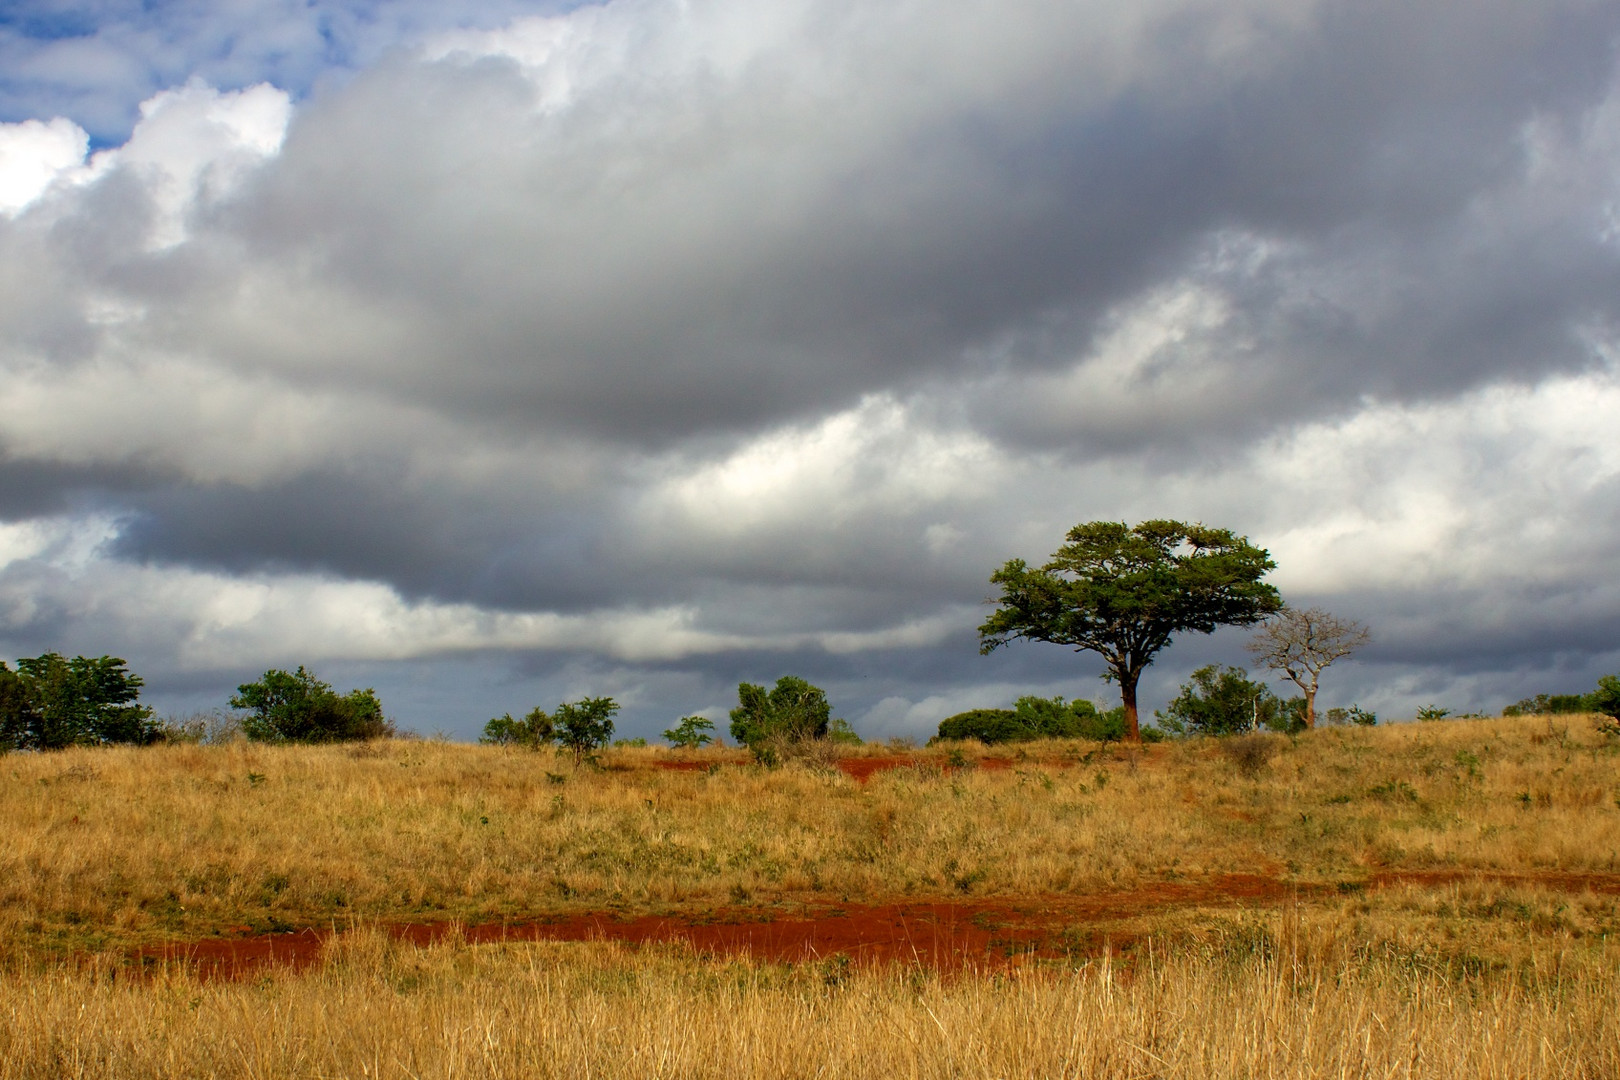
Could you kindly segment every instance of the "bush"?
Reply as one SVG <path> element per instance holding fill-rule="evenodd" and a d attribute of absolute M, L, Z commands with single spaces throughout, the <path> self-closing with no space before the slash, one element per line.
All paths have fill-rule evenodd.
<path fill-rule="evenodd" d="M 55 652 L 19 660 L 16 672 L 0 661 L 0 749 L 60 749 L 68 746 L 116 743 L 147 744 L 160 738 L 160 726 L 154 721 L 152 710 L 137 703 L 144 680 L 128 671 L 124 660 L 110 656 L 65 658 Z"/>
<path fill-rule="evenodd" d="M 770 691 L 759 685 L 743 683 L 738 686 L 739 705 L 730 712 L 732 737 L 760 756 L 760 749 L 771 743 L 795 743 L 821 739 L 827 736 L 830 724 L 830 707 L 824 691 L 798 676 L 782 676 Z"/>
<path fill-rule="evenodd" d="M 1172 734 L 1225 736 L 1261 729 L 1296 731 L 1304 726 L 1304 698 L 1280 700 L 1264 684 L 1249 679 L 1246 669 L 1222 665 L 1208 665 L 1193 672 L 1190 681 L 1164 711 L 1156 714 L 1159 724 Z"/>
<path fill-rule="evenodd" d="M 233 708 L 249 710 L 242 722 L 242 730 L 249 740 L 271 742 L 321 743 L 355 741 L 393 736 L 394 725 L 384 717 L 380 702 L 373 689 L 355 690 L 340 696 L 331 687 L 301 666 L 293 673 L 275 669 L 268 670 L 257 682 L 240 685 L 229 703 Z"/>
<path fill-rule="evenodd" d="M 1024 740 L 1032 737 L 1021 723 L 1015 711 L 1010 709 L 980 708 L 957 714 L 940 721 L 937 738 L 944 740 L 958 740 L 975 739 L 986 744 L 992 744 Z"/>
<path fill-rule="evenodd" d="M 1125 727 L 1123 707 L 1100 713 L 1091 702 L 1082 699 L 1069 702 L 1060 696 L 1049 698 L 1025 696 L 1018 698 L 1013 709 L 974 709 L 950 717 L 940 722 L 937 739 L 975 739 L 989 745 L 1045 738 L 1080 738 L 1098 741 L 1117 741 L 1123 738 Z"/>
<path fill-rule="evenodd" d="M 507 746 L 518 746 L 537 749 L 552 742 L 554 737 L 554 725 L 551 717 L 537 706 L 521 719 L 514 719 L 509 713 L 488 721 L 480 738 L 480 743 Z"/>

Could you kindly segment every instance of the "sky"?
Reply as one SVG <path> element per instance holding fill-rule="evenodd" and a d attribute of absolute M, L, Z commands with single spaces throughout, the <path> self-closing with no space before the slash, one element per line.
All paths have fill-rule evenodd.
<path fill-rule="evenodd" d="M 979 655 L 992 571 L 1013 556 L 1042 563 L 1078 521 L 1173 518 L 1233 529 L 1271 552 L 1284 599 L 1365 622 L 1374 643 L 1324 674 L 1322 700 L 1402 719 L 1424 704 L 1486 712 L 1537 692 L 1584 692 L 1620 660 L 1620 4 L 1579 0 L 1359 3 L 1264 0 L 894 0 L 610 0 L 606 3 L 22 0 L 0 10 L 0 656 L 117 654 L 147 681 L 146 700 L 174 716 L 216 707 L 266 668 L 306 665 L 340 689 L 372 685 L 403 728 L 467 739 L 491 716 L 598 694 L 621 702 L 620 733 L 650 737 L 689 713 L 723 720 L 740 682 L 809 677 L 868 738 L 927 737 L 945 715 L 1038 692 L 1112 702 L 1096 656 L 1031 642 Z M 1143 706 L 1161 708 L 1196 666 L 1244 662 L 1245 630 L 1179 638 L 1143 679 Z"/>

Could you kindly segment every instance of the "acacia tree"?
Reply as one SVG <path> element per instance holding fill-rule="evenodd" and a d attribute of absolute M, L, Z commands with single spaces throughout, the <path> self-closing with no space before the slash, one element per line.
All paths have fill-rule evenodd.
<path fill-rule="evenodd" d="M 981 652 L 987 654 L 1017 638 L 1060 644 L 1100 654 L 1108 668 L 1103 678 L 1119 683 L 1128 740 L 1140 740 L 1136 687 L 1144 669 L 1177 632 L 1209 633 L 1223 625 L 1251 625 L 1283 607 L 1276 589 L 1260 579 L 1275 566 L 1267 552 L 1228 530 L 1157 519 L 1130 527 L 1121 522 L 1095 522 L 1075 525 L 1049 563 L 1035 570 L 1014 558 L 991 576 L 991 582 L 1002 587 L 1000 606 L 979 629 Z"/>
<path fill-rule="evenodd" d="M 1365 626 L 1353 620 L 1339 618 L 1319 608 L 1300 610 L 1285 608 L 1258 629 L 1248 645 L 1248 650 L 1257 662 L 1282 674 L 1301 689 L 1305 699 L 1304 724 L 1313 729 L 1316 719 L 1315 704 L 1321 671 L 1337 660 L 1349 655 L 1370 642 L 1370 633 Z"/>

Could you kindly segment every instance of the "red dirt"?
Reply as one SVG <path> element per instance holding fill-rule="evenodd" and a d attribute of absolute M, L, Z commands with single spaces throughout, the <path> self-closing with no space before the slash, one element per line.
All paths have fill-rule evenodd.
<path fill-rule="evenodd" d="M 1431 887 L 1474 881 L 1544 887 L 1558 891 L 1620 894 L 1620 874 L 1561 872 L 1531 875 L 1455 870 L 1382 872 L 1360 883 L 1292 883 L 1262 875 L 1230 874 L 1199 882 L 1164 882 L 1129 891 L 1091 895 L 972 901 L 922 901 L 879 905 L 845 904 L 790 915 L 766 909 L 725 909 L 707 914 L 651 915 L 625 919 L 606 913 L 568 914 L 549 919 L 462 927 L 447 923 L 386 925 L 382 928 L 395 939 L 421 946 L 457 934 L 472 945 L 508 941 L 615 941 L 633 944 L 684 942 L 700 953 L 776 962 L 805 962 L 840 956 L 861 964 L 900 962 L 947 970 L 1007 967 L 1034 958 L 1097 954 L 1131 945 L 1130 934 L 1108 924 L 1161 909 L 1272 904 L 1362 888 L 1379 889 L 1407 883 Z M 140 949 L 133 955 L 142 964 L 180 960 L 206 978 L 241 978 L 269 964 L 302 967 L 318 962 L 330 931 L 307 929 L 296 932 L 166 944 Z"/>

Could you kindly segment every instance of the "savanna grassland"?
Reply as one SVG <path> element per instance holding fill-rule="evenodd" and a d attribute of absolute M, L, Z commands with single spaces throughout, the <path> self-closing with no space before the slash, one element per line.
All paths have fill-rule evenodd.
<path fill-rule="evenodd" d="M 767 771 L 735 751 L 609 750 L 595 768 L 547 753 L 412 740 L 325 747 L 179 745 L 0 757 L 0 938 L 0 1076 L 180 1076 L 1610 1076 L 1620 1075 L 1620 950 L 1620 742 L 1583 717 L 1521 717 L 1122 747 L 1076 742 L 849 751 L 893 766 L 859 781 L 824 757 Z M 797 956 L 708 947 L 700 928 L 751 926 L 755 937 L 858 918 L 881 907 L 899 920 L 960 916 L 979 954 L 868 964 L 879 952 L 810 947 Z M 307 964 L 209 972 L 168 957 L 164 942 L 219 946 L 308 927 L 325 931 Z M 670 932 L 635 944 L 615 940 L 615 928 L 656 917 Z M 543 940 L 589 915 L 604 941 Z M 400 936 L 403 924 L 448 926 L 424 946 Z M 482 931 L 495 924 L 522 929 L 503 942 Z"/>

